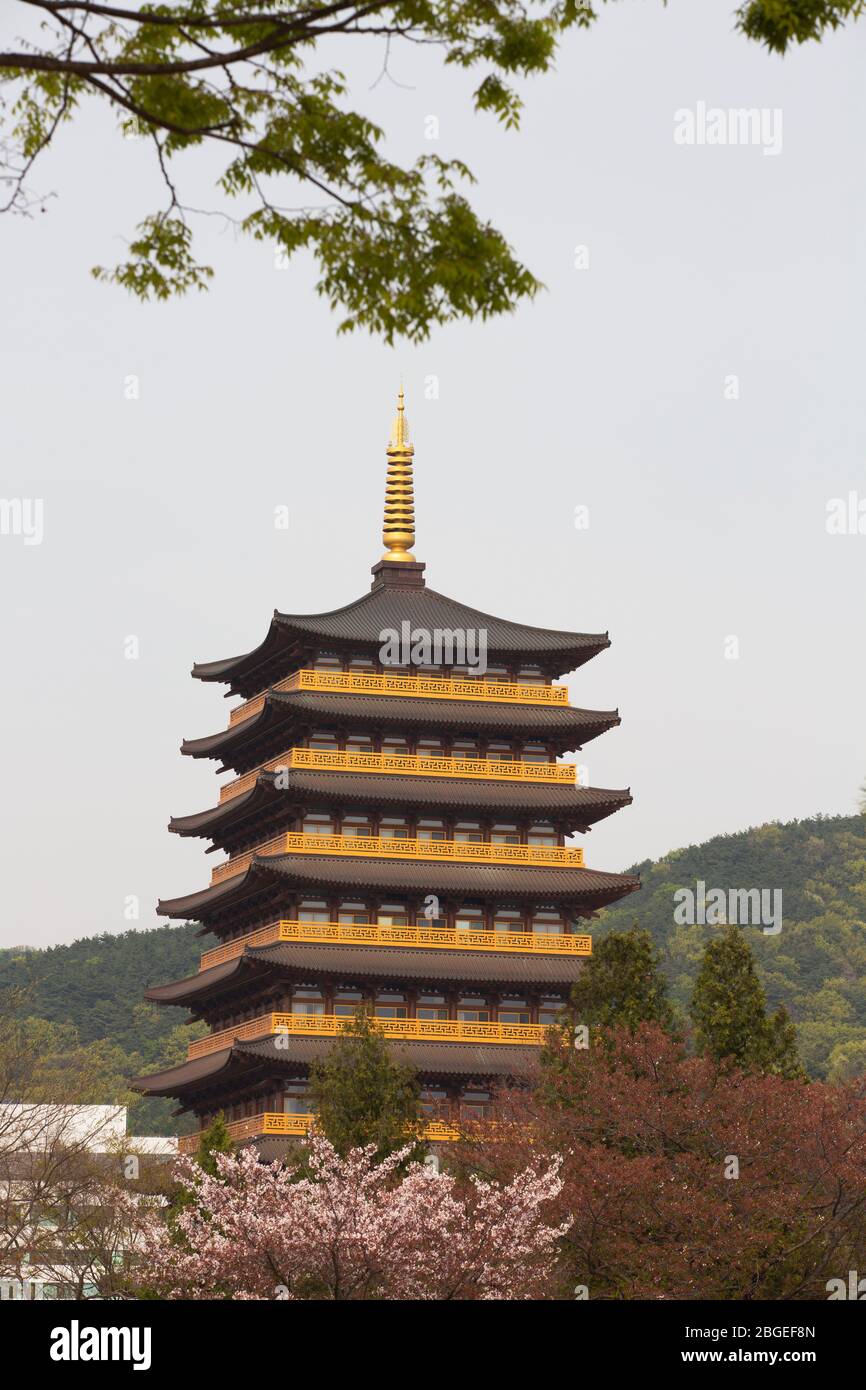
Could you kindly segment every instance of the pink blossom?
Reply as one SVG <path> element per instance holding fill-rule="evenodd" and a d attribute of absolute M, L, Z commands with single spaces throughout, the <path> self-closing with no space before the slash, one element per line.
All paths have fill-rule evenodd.
<path fill-rule="evenodd" d="M 441 1300 L 448 1299 L 527 1299 L 543 1292 L 559 1239 L 568 1227 L 546 1225 L 540 1209 L 561 1192 L 558 1159 L 540 1173 L 530 1166 L 504 1185 L 474 1179 L 460 1185 L 455 1178 L 415 1163 L 401 1176 L 397 1170 L 408 1149 L 375 1165 L 373 1147 L 353 1150 L 342 1159 L 328 1141 L 317 1136 L 309 1146 L 309 1176 L 298 1179 L 287 1166 L 261 1163 L 254 1148 L 217 1157 L 218 1177 L 209 1176 L 190 1160 L 180 1160 L 176 1175 L 194 1197 L 175 1222 L 176 1239 L 153 1214 L 143 1237 L 142 1281 L 172 1298 Z"/>

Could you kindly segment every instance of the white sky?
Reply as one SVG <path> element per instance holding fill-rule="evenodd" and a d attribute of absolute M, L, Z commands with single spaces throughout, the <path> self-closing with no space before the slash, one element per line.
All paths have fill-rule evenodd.
<path fill-rule="evenodd" d="M 263 639 L 272 609 L 321 612 L 361 595 L 380 551 L 384 448 L 401 372 L 416 446 L 417 551 L 432 587 L 489 612 L 546 626 L 610 631 L 614 646 L 571 680 L 576 704 L 620 710 L 624 724 L 585 749 L 594 784 L 632 787 L 636 804 L 597 827 L 585 844 L 589 866 L 609 869 L 769 819 L 853 811 L 866 764 L 863 721 L 865 536 L 826 534 L 827 501 L 866 491 L 864 464 L 863 71 L 866 25 L 778 60 L 732 32 L 733 0 L 659 6 L 625 0 L 565 43 L 555 75 L 528 84 L 524 129 L 515 135 L 470 112 L 471 81 L 414 49 L 392 54 L 393 83 L 380 81 L 381 45 L 330 55 L 350 68 L 357 103 L 390 131 L 399 158 L 427 151 L 425 116 L 440 118 L 439 154 L 464 156 L 481 180 L 473 196 L 549 289 L 510 320 L 440 329 L 425 347 L 387 349 L 368 337 L 338 338 L 307 261 L 278 272 L 271 251 L 203 221 L 198 249 L 218 271 L 210 294 L 147 308 L 88 276 L 90 265 L 117 261 L 136 222 L 163 199 L 146 147 L 120 138 L 108 112 L 90 107 L 33 177 L 58 195 L 34 222 L 0 220 L 2 496 L 44 498 L 44 544 L 1 536 L 3 944 L 48 944 L 126 927 L 125 897 L 141 898 L 140 926 L 155 926 L 154 901 L 202 887 L 210 875 L 201 844 L 167 835 L 166 819 L 215 803 L 213 765 L 180 758 L 179 739 L 213 732 L 226 721 L 220 690 L 189 680 L 191 662 L 236 655 Z M 674 112 L 707 105 L 782 109 L 783 151 L 674 144 Z M 191 202 L 206 203 L 208 184 L 196 156 L 177 168 Z M 273 529 L 276 505 L 291 507 L 289 532 Z M 126 636 L 140 638 L 141 660 L 124 660 Z M 740 399 L 723 398 L 727 375 L 739 376 Z M 139 376 L 140 399 L 124 399 L 125 378 Z M 589 270 L 573 268 L 577 245 L 589 247 Z M 589 530 L 574 529 L 577 505 L 589 506 Z M 725 660 L 725 639 L 739 638 L 740 660 Z M 424 399 L 429 375 L 439 377 L 439 400 Z M 12 8 L 5 6 L 0 33 L 10 37 Z"/>

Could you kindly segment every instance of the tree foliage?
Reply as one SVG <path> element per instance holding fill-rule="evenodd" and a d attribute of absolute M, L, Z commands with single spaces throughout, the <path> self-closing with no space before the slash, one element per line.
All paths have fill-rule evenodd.
<path fill-rule="evenodd" d="M 30 185 L 34 164 L 90 99 L 108 105 L 125 133 L 148 140 L 165 190 L 163 205 L 142 219 L 123 263 L 93 273 L 147 300 L 205 289 L 214 271 L 195 257 L 190 209 L 179 187 L 178 156 L 207 146 L 219 159 L 217 212 L 253 238 L 268 241 L 286 259 L 306 249 L 318 263 L 317 291 L 341 314 L 339 331 L 367 328 L 390 342 L 399 336 L 422 341 L 436 324 L 509 312 L 541 287 L 498 229 L 474 210 L 463 191 L 474 180 L 464 161 L 427 154 L 404 166 L 384 154 L 385 132 L 352 105 L 346 77 L 327 63 L 334 49 L 381 44 L 386 60 L 399 45 L 435 47 L 446 65 L 473 73 L 475 110 L 491 113 L 508 128 L 520 124 L 519 80 L 550 71 L 564 32 L 593 24 L 602 0 L 380 0 L 163 0 L 160 4 L 112 0 L 15 0 L 6 13 L 35 15 L 42 23 L 34 36 L 0 50 L 0 80 L 7 94 L 0 111 L 0 175 L 7 185 L 5 208 L 27 213 L 47 203 Z M 752 0 L 737 12 L 737 26 L 749 37 L 780 53 L 859 16 L 863 0 Z"/>
<path fill-rule="evenodd" d="M 37 1049 L 47 1065 L 60 1070 L 79 1048 L 89 1048 L 92 1061 L 100 1064 L 88 1099 L 96 1103 L 125 1103 L 132 1107 L 137 1134 L 175 1134 L 195 1127 L 193 1118 L 173 1118 L 174 1102 L 162 1099 L 145 1099 L 128 1091 L 128 1078 L 185 1061 L 189 1040 L 207 1031 L 205 1024 L 186 1025 L 187 1011 L 181 1008 L 162 1008 L 143 1001 L 144 988 L 163 979 L 184 978 L 196 971 L 202 946 L 194 923 L 114 934 L 108 933 L 45 949 L 14 947 L 0 952 L 0 997 L 13 991 L 20 1002 L 16 1014 L 50 1025 Z"/>
<path fill-rule="evenodd" d="M 397 335 L 422 340 L 436 323 L 505 313 L 538 291 L 539 282 L 517 259 L 501 233 L 472 209 L 463 189 L 474 180 L 465 162 L 427 153 L 404 167 L 383 153 L 385 132 L 351 105 L 345 74 L 324 66 L 337 41 L 364 45 L 401 43 L 438 47 L 446 64 L 475 72 L 474 106 L 516 127 L 522 105 L 513 80 L 550 69 L 561 33 L 573 25 L 587 26 L 595 15 L 574 0 L 539 0 L 530 8 L 518 0 L 315 0 L 292 6 L 267 0 L 174 0 L 157 6 L 50 0 L 18 0 L 44 18 L 41 42 L 0 54 L 0 74 L 9 88 L 6 169 L 9 207 L 27 212 L 34 204 L 29 182 L 34 162 L 89 97 L 109 104 L 125 132 L 149 140 L 165 189 L 165 204 L 141 222 L 123 264 L 94 270 L 98 278 L 120 284 L 142 299 L 159 299 L 205 288 L 214 271 L 194 256 L 189 209 L 179 190 L 176 156 L 207 144 L 218 156 L 222 214 L 255 240 L 268 240 L 285 259 L 309 249 L 318 262 L 317 292 L 342 313 L 340 332 L 365 326 L 391 343 Z M 226 209 L 234 199 L 239 211 L 229 219 Z"/>
<path fill-rule="evenodd" d="M 338 1036 L 324 1060 L 313 1064 L 310 1074 L 310 1102 L 317 1116 L 317 1127 L 342 1156 L 352 1149 L 372 1146 L 379 1162 L 397 1150 L 406 1148 L 407 1137 L 419 1124 L 419 1083 L 413 1070 L 393 1060 L 386 1039 L 373 1027 L 368 1013 L 360 1008 L 342 1034 Z M 423 1146 L 410 1145 L 411 1158 L 416 1161 L 423 1155 Z"/>
<path fill-rule="evenodd" d="M 562 1051 L 561 1066 L 548 1072 L 548 1085 L 534 1092 L 508 1091 L 497 1096 L 495 1144 L 481 1123 L 464 1122 L 464 1140 L 446 1149 L 448 1164 L 504 1184 L 530 1161 L 540 1165 L 548 1156 L 562 1155 L 562 1189 L 548 1212 L 551 1222 L 571 1219 L 547 1295 L 567 1299 L 826 1299 L 828 1279 L 866 1265 L 866 1103 L 860 1086 L 838 1087 L 718 1064 L 711 1056 L 698 1056 L 653 1023 L 611 1029 L 608 1046 Z"/>
<path fill-rule="evenodd" d="M 779 934 L 766 934 L 758 927 L 744 927 L 770 1013 L 784 1005 L 796 1028 L 800 1055 L 810 1076 L 826 1078 L 833 1050 L 866 1040 L 866 822 L 861 814 L 765 824 L 671 851 L 656 861 L 643 861 L 629 870 L 641 876 L 642 890 L 602 914 L 592 927 L 595 952 L 608 932 L 628 930 L 634 919 L 653 936 L 677 1017 L 686 1017 L 706 945 L 719 936 L 720 927 L 705 924 L 679 925 L 674 922 L 674 892 L 703 880 L 709 887 L 766 887 L 782 890 L 783 922 Z"/>
<path fill-rule="evenodd" d="M 797 1053 L 795 1030 L 783 1005 L 767 1018 L 765 993 L 757 977 L 752 953 L 739 927 L 730 925 L 721 936 L 707 945 L 690 1006 L 697 1050 L 720 1062 L 728 1061 L 743 1069 L 753 1069 L 793 1077 L 802 1073 Z"/>
<path fill-rule="evenodd" d="M 568 1221 L 557 1227 L 546 1220 L 546 1210 L 559 1191 L 558 1163 L 531 1164 L 504 1185 L 475 1181 L 458 1188 L 456 1180 L 417 1163 L 403 1171 L 410 1152 L 403 1148 L 379 1162 L 372 1146 L 339 1154 L 325 1138 L 311 1140 L 305 1175 L 276 1162 L 261 1163 L 254 1148 L 218 1158 L 214 1177 L 187 1160 L 178 1165 L 179 1181 L 193 1192 L 193 1201 L 178 1215 L 175 1234 L 152 1210 L 143 1211 L 142 1266 L 150 1285 L 165 1297 L 346 1301 L 391 1300 L 515 1299 L 531 1297 L 546 1285 L 556 1245 Z"/>
<path fill-rule="evenodd" d="M 655 1022 L 664 1027 L 672 1027 L 672 1012 L 667 997 L 667 984 L 659 968 L 659 957 L 649 932 L 634 925 L 628 932 L 611 932 L 598 943 L 571 992 L 571 1008 L 575 1021 L 604 1028 L 614 1025 L 628 1026 L 633 1032 L 640 1022 Z"/>
<path fill-rule="evenodd" d="M 842 27 L 850 20 L 855 20 L 863 14 L 864 0 L 748 0 L 737 10 L 737 28 L 749 38 L 757 41 L 773 52 L 783 54 L 792 46 L 822 39 L 826 34 Z"/>

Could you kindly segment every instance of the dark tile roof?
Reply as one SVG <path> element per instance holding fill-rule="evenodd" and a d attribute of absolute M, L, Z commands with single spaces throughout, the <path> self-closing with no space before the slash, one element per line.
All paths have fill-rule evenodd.
<path fill-rule="evenodd" d="M 484 613 L 423 586 L 392 584 L 375 588 L 343 607 L 320 614 L 287 614 L 275 611 L 267 636 L 258 647 L 241 656 L 194 665 L 192 674 L 200 680 L 230 682 L 238 693 L 256 693 L 257 672 L 295 642 L 317 639 L 357 645 L 360 650 L 381 646 L 383 630 L 400 629 L 403 622 L 429 630 L 473 629 L 486 631 L 488 652 L 493 657 L 550 658 L 563 661 L 562 671 L 571 670 L 610 644 L 607 633 L 591 634 L 529 626 Z"/>
<path fill-rule="evenodd" d="M 234 1060 L 232 1047 L 178 1064 L 162 1071 L 134 1078 L 130 1083 L 131 1088 L 140 1093 L 154 1095 L 177 1095 L 185 1088 L 203 1084 L 232 1068 Z"/>
<path fill-rule="evenodd" d="M 389 1050 L 394 1057 L 423 1075 L 506 1076 L 519 1077 L 537 1072 L 540 1048 L 513 1044 L 481 1044 L 446 1042 L 400 1041 L 388 1039 Z M 290 1063 L 308 1063 L 326 1055 L 334 1039 L 283 1037 L 279 1048 L 275 1047 L 273 1039 L 237 1045 L 238 1049 L 260 1058 L 284 1055 Z"/>
<path fill-rule="evenodd" d="M 135 1078 L 130 1084 L 139 1093 L 155 1096 L 172 1096 L 190 1101 L 201 1088 L 250 1070 L 266 1070 L 271 1067 L 283 1073 L 288 1069 L 303 1073 L 312 1062 L 326 1056 L 334 1042 L 333 1038 L 282 1035 L 278 1048 L 273 1038 L 235 1043 L 231 1047 L 153 1074 Z M 389 1050 L 396 1059 L 416 1070 L 422 1076 L 453 1076 L 479 1079 L 489 1077 L 521 1079 L 533 1076 L 538 1070 L 538 1047 L 509 1044 L 477 1044 L 446 1042 L 389 1041 Z"/>
<path fill-rule="evenodd" d="M 592 824 L 632 801 L 629 789 L 615 790 L 564 784 L 418 777 L 289 769 L 280 788 L 275 787 L 276 773 L 263 773 L 252 789 L 204 811 L 171 819 L 168 829 L 183 836 L 216 834 L 233 823 L 242 821 L 271 806 L 282 804 L 294 794 L 329 805 L 401 805 L 441 809 L 451 807 L 513 815 L 523 813 L 566 816 L 575 823 Z"/>
<path fill-rule="evenodd" d="M 231 981 L 243 971 L 244 959 L 242 955 L 185 978 L 162 985 L 148 987 L 145 991 L 145 998 L 150 1001 L 159 1003 L 183 1005 L 184 1001 L 191 998 L 205 990 L 212 989 Z"/>
<path fill-rule="evenodd" d="M 167 1004 L 201 1003 L 206 996 L 246 976 L 271 968 L 282 978 L 322 976 L 356 980 L 373 979 L 397 984 L 413 982 L 462 982 L 495 986 L 513 984 L 568 989 L 579 977 L 583 963 L 581 957 L 549 956 L 538 953 L 492 952 L 390 947 L 362 944 L 286 942 L 246 950 L 242 956 L 182 980 L 147 989 L 146 999 Z"/>
<path fill-rule="evenodd" d="M 489 865 L 410 860 L 378 860 L 337 856 L 289 855 L 258 858 L 245 872 L 186 897 L 160 901 L 156 909 L 161 916 L 204 919 L 209 911 L 242 902 L 281 876 L 287 885 L 305 890 L 380 889 L 447 896 L 504 896 L 523 901 L 549 901 L 583 904 L 592 909 L 606 905 L 639 888 L 640 880 L 631 876 L 579 868 Z"/>
<path fill-rule="evenodd" d="M 622 722 L 617 711 L 597 711 L 568 706 L 547 706 L 500 702 L 462 701 L 305 691 L 269 691 L 260 712 L 212 735 L 183 740 L 180 751 L 191 757 L 221 757 L 228 766 L 234 765 L 238 752 L 280 725 L 288 732 L 297 723 L 344 726 L 359 729 L 386 726 L 393 731 L 417 729 L 473 733 L 495 730 L 504 737 L 562 740 L 564 748 L 575 748 Z"/>

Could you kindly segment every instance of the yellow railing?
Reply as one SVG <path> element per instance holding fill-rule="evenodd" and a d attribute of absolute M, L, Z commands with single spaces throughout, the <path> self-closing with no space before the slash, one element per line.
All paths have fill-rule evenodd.
<path fill-rule="evenodd" d="M 575 956 L 591 956 L 593 939 L 588 935 L 495 931 L 480 929 L 453 929 L 424 924 L 397 925 L 385 923 L 355 924 L 283 920 L 268 925 L 207 952 L 201 956 L 200 970 L 205 970 L 241 955 L 246 948 L 268 945 L 286 941 L 325 942 L 447 949 L 510 952 Z"/>
<path fill-rule="evenodd" d="M 310 834 L 302 832 L 285 832 L 252 850 L 231 858 L 212 869 L 211 885 L 246 871 L 254 857 L 293 854 L 308 854 L 498 864 L 513 864 L 558 867 L 583 867 L 583 848 L 466 842 L 454 840 L 435 840 L 328 834 Z"/>
<path fill-rule="evenodd" d="M 371 1021 L 376 1030 L 391 1038 L 434 1041 L 483 1042 L 496 1044 L 543 1045 L 547 1025 L 451 1020 L 398 1019 L 374 1017 Z M 352 1025 L 353 1018 L 334 1015 L 283 1012 L 266 1014 L 247 1022 L 224 1029 L 190 1043 L 187 1058 L 191 1060 L 229 1047 L 233 1041 L 260 1039 L 278 1034 L 326 1036 L 336 1036 Z"/>
<path fill-rule="evenodd" d="M 571 763 L 528 762 L 512 759 L 461 758 L 342 750 L 322 750 L 299 747 L 290 750 L 226 784 L 220 790 L 220 803 L 249 790 L 263 772 L 275 772 L 290 768 L 432 777 L 485 779 L 507 781 L 555 783 L 573 785 L 576 781 L 576 765 Z"/>
<path fill-rule="evenodd" d="M 291 1114 L 279 1112 L 267 1112 L 244 1120 L 228 1123 L 227 1128 L 230 1138 L 237 1143 L 250 1138 L 273 1136 L 303 1136 L 308 1133 L 315 1119 L 313 1114 Z M 445 1121 L 423 1121 L 417 1129 L 418 1138 L 431 1142 L 454 1142 L 460 1139 L 460 1130 Z M 198 1147 L 202 1132 L 179 1137 L 179 1153 L 184 1154 L 194 1154 Z"/>
<path fill-rule="evenodd" d="M 481 678 L 457 679 L 370 672 L 348 672 L 301 669 L 268 689 L 285 692 L 303 690 L 357 694 L 392 695 L 439 699 L 553 705 L 568 705 L 568 688 L 563 685 L 536 685 L 497 681 Z M 263 707 L 266 692 L 262 692 L 231 711 L 230 726 L 253 716 Z"/>

